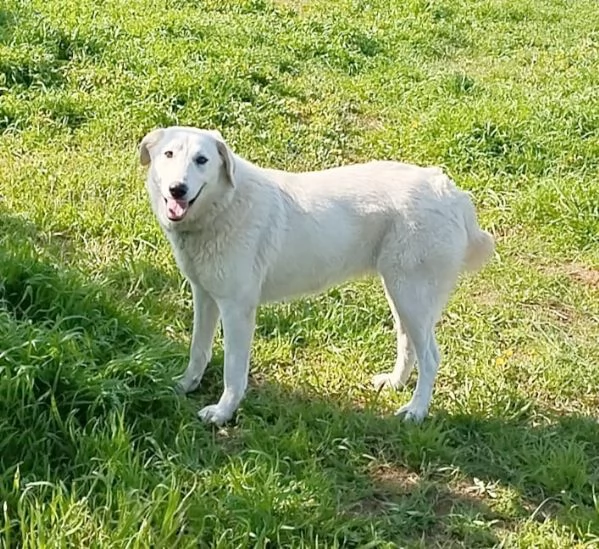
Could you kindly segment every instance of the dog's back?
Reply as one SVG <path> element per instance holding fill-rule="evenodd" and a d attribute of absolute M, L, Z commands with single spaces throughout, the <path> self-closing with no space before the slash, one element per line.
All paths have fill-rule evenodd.
<path fill-rule="evenodd" d="M 347 279 L 382 271 L 392 264 L 394 269 L 405 271 L 430 260 L 437 267 L 448 263 L 460 266 L 474 263 L 468 252 L 470 240 L 478 242 L 479 230 L 475 220 L 473 207 L 467 194 L 460 190 L 438 167 L 421 167 L 390 161 L 379 161 L 304 173 L 269 172 L 269 176 L 284 197 L 283 227 L 272 230 L 282 230 L 284 235 L 269 267 L 263 290 L 265 299 L 278 299 L 280 294 L 295 295 L 314 292 Z"/>

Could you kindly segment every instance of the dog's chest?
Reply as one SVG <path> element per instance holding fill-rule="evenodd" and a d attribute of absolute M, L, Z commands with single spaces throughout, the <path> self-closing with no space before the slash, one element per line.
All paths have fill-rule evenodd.
<path fill-rule="evenodd" d="M 213 239 L 203 239 L 199 233 L 182 233 L 167 233 L 177 263 L 184 276 L 191 282 L 199 285 L 209 291 L 219 292 L 222 287 L 227 284 L 226 276 L 227 272 L 225 257 L 219 248 L 218 241 Z"/>

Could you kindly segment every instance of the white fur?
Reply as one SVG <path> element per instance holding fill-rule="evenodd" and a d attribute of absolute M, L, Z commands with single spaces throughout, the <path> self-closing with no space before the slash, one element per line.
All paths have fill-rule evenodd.
<path fill-rule="evenodd" d="M 471 199 L 437 168 L 421 167 L 384 160 L 315 172 L 293 173 L 261 168 L 232 153 L 218 132 L 185 127 L 173 127 L 148 133 L 140 145 L 141 164 L 148 165 L 147 187 L 154 212 L 171 244 L 179 267 L 191 284 L 194 308 L 194 322 L 189 365 L 178 385 L 185 393 L 197 389 L 211 356 L 212 339 L 220 316 L 223 324 L 225 353 L 224 391 L 218 403 L 202 409 L 198 415 L 205 421 L 220 425 L 232 418 L 246 390 L 256 311 L 260 303 L 317 292 L 350 279 L 376 273 L 381 276 L 397 330 L 397 360 L 393 370 L 373 377 L 375 387 L 405 385 L 415 362 L 419 362 L 416 387 L 410 402 L 399 410 L 408 419 L 421 420 L 427 415 L 440 358 L 433 330 L 462 270 L 478 270 L 494 253 L 493 237 L 479 228 Z M 166 216 L 165 199 L 173 182 L 184 182 L 188 187 L 188 199 L 199 196 L 182 220 L 173 223 Z M 199 167 L 194 163 L 200 153 L 209 161 Z"/>

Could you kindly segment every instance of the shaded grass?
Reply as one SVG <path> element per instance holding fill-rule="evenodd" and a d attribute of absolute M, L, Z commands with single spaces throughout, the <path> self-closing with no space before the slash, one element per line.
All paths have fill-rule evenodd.
<path fill-rule="evenodd" d="M 595 274 L 599 266 L 597 50 L 599 15 L 594 2 L 411 0 L 404 3 L 248 1 L 238 2 L 106 3 L 7 0 L 0 9 L 0 497 L 0 546 L 13 547 L 572 547 L 599 544 L 598 475 L 599 298 Z M 299 302 L 261 308 L 255 344 L 251 388 L 234 423 L 221 431 L 206 429 L 196 420 L 195 410 L 219 397 L 223 345 L 218 337 L 214 363 L 201 390 L 189 400 L 175 396 L 170 381 L 185 366 L 191 321 L 190 297 L 146 202 L 134 147 L 147 129 L 170 122 L 219 128 L 238 152 L 257 162 L 288 169 L 312 169 L 378 157 L 444 165 L 462 187 L 473 191 L 483 225 L 497 235 L 500 257 L 479 276 L 464 279 L 438 327 L 443 360 L 430 419 L 421 426 L 402 425 L 392 415 L 412 390 L 375 395 L 369 387 L 369 376 L 392 366 L 394 349 L 391 318 L 381 289 L 374 281 L 360 281 Z"/>

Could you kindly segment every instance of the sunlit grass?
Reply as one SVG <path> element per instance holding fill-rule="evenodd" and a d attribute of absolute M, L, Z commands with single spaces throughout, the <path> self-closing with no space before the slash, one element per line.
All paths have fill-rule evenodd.
<path fill-rule="evenodd" d="M 599 374 L 599 94 L 599 12 L 595 1 L 513 0 L 371 2 L 221 1 L 196 2 L 7 0 L 0 6 L 0 529 L 0 547 L 411 547 L 590 547 L 599 544 L 599 428 L 597 421 Z M 390 313 L 377 281 L 360 281 L 302 301 L 261 308 L 254 349 L 251 387 L 234 423 L 217 432 L 198 423 L 196 411 L 219 396 L 223 350 L 217 338 L 214 362 L 200 391 L 188 400 L 175 395 L 170 381 L 185 367 L 192 314 L 189 293 L 147 204 L 135 146 L 149 128 L 174 123 L 219 128 L 236 152 L 265 165 L 299 171 L 382 157 L 444 166 L 461 186 L 473 192 L 482 225 L 496 234 L 499 257 L 480 274 L 463 280 L 437 330 L 443 358 L 430 417 L 422 426 L 403 424 L 392 415 L 413 390 L 375 395 L 369 377 L 392 366 L 395 346 Z"/>

